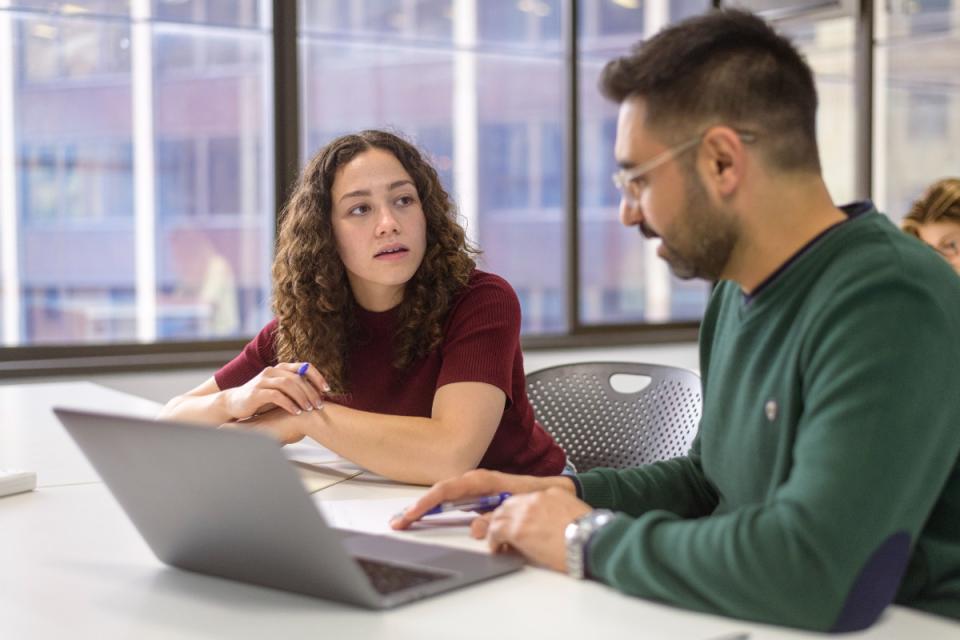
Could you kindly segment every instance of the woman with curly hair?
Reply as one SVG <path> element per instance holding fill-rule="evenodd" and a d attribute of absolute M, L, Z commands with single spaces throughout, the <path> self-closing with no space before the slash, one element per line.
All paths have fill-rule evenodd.
<path fill-rule="evenodd" d="M 960 275 L 960 178 L 944 178 L 932 184 L 921 197 L 912 206 L 902 224 L 903 230 L 917 237 L 932 247 L 948 261 Z"/>
<path fill-rule="evenodd" d="M 503 278 L 475 269 L 474 254 L 455 219 L 456 209 L 434 170 L 412 144 L 386 131 L 365 131 L 335 139 L 307 164 L 282 215 L 273 269 L 274 317 L 238 355 L 197 388 L 168 402 L 162 413 L 164 418 L 214 424 L 242 421 L 244 427 L 263 430 L 287 444 L 308 436 L 340 455 L 378 474 L 405 482 L 429 484 L 477 467 L 540 475 L 561 473 L 566 455 L 535 420 L 527 396 L 519 341 L 520 311 L 517 296 Z"/>

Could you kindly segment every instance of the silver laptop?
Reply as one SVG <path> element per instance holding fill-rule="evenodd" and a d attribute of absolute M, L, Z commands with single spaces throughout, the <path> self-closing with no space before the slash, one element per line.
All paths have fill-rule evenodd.
<path fill-rule="evenodd" d="M 275 441 L 263 434 L 57 408 L 54 412 L 83 451 L 159 560 L 178 568 L 376 609 L 387 608 L 517 570 L 524 562 L 517 556 L 483 554 L 329 527 L 303 487 L 300 478 Z"/>

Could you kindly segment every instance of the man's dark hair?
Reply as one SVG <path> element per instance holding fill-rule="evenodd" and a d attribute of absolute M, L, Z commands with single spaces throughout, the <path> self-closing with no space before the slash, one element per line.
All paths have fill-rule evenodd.
<path fill-rule="evenodd" d="M 601 89 L 605 96 L 619 103 L 634 97 L 642 98 L 646 108 L 646 126 L 673 142 L 696 133 L 695 128 L 721 124 L 758 133 L 758 144 L 773 167 L 787 171 L 798 170 L 819 172 L 820 168 L 816 138 L 817 95 L 811 70 L 794 45 L 762 19 L 748 12 L 737 10 L 721 10 L 691 18 L 665 29 L 649 40 L 637 44 L 629 55 L 610 61 L 604 69 L 600 81 Z"/>

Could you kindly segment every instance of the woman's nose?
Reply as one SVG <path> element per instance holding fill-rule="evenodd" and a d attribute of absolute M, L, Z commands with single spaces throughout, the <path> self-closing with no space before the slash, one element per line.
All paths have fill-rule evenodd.
<path fill-rule="evenodd" d="M 399 232 L 399 225 L 396 217 L 389 206 L 382 206 L 377 213 L 377 225 L 376 232 L 378 236 L 386 235 L 390 233 L 395 233 Z"/>

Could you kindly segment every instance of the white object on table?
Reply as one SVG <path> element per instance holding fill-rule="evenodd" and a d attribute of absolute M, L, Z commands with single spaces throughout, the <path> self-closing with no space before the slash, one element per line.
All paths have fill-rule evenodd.
<path fill-rule="evenodd" d="M 37 485 L 37 476 L 35 472 L 6 469 L 0 469 L 0 497 L 34 490 Z"/>

